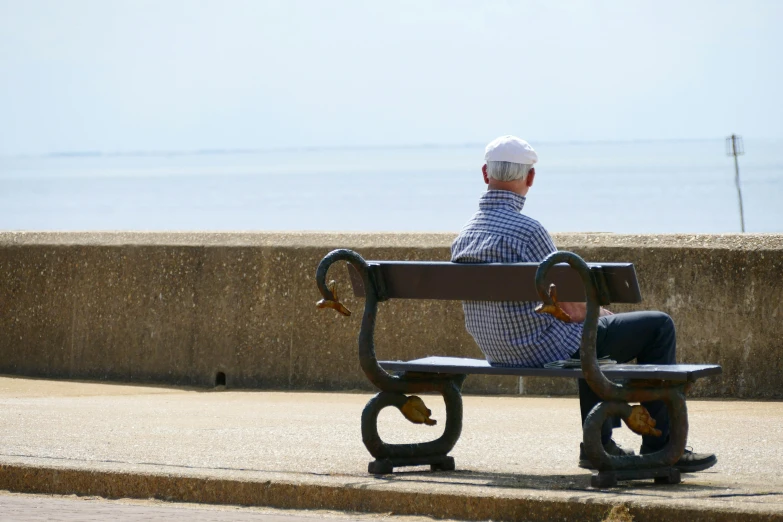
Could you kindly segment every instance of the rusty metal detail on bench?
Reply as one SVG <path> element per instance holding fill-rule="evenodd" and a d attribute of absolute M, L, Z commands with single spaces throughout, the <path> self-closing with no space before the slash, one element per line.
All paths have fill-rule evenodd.
<path fill-rule="evenodd" d="M 592 477 L 592 486 L 605 487 L 616 485 L 618 479 L 653 478 L 660 483 L 680 483 L 680 472 L 672 466 L 682 455 L 687 441 L 688 425 L 685 395 L 689 383 L 677 381 L 637 381 L 631 380 L 624 384 L 615 383 L 606 377 L 597 361 L 596 348 L 597 327 L 601 304 L 608 304 L 599 298 L 599 287 L 590 268 L 578 255 L 564 251 L 551 253 L 540 265 L 536 273 L 536 288 L 543 302 L 542 309 L 545 313 L 559 309 L 554 301 L 555 285 L 547 286 L 546 273 L 557 263 L 568 263 L 581 277 L 585 287 L 587 310 L 580 347 L 580 355 L 583 375 L 588 384 L 603 401 L 593 408 L 583 426 L 584 447 L 588 457 L 598 470 Z M 641 405 L 631 407 L 628 402 L 644 402 L 662 400 L 668 409 L 670 420 L 669 440 L 659 452 L 643 455 L 615 456 L 607 454 L 601 442 L 601 426 L 609 416 L 622 417 L 630 429 L 641 435 L 660 435 L 648 413 Z"/>
<path fill-rule="evenodd" d="M 326 277 L 330 266 L 337 261 L 346 261 L 360 274 L 365 292 L 365 304 L 360 333 L 358 350 L 360 365 L 368 379 L 381 391 L 372 398 L 364 408 L 361 424 L 363 442 L 370 453 L 376 460 L 370 463 L 368 468 L 370 473 L 379 474 L 391 473 L 394 467 L 417 465 L 430 465 L 432 470 L 454 470 L 454 460 L 448 454 L 459 439 L 462 427 L 462 410 L 461 387 L 466 375 L 420 375 L 404 373 L 393 375 L 384 370 L 378 363 L 374 342 L 374 332 L 378 302 L 386 299 L 383 284 L 374 267 L 370 265 L 359 255 L 351 250 L 341 249 L 328 253 L 319 264 L 316 274 L 316 282 L 323 299 L 316 305 L 321 308 L 332 308 L 346 315 L 350 313 L 339 301 L 332 282 L 327 283 Z M 440 393 L 445 401 L 446 411 L 446 424 L 442 436 L 430 442 L 410 444 L 388 444 L 380 438 L 377 427 L 377 419 L 381 410 L 390 406 L 397 407 L 407 419 L 414 423 L 433 424 L 429 411 L 419 397 L 410 394 L 427 392 Z"/>

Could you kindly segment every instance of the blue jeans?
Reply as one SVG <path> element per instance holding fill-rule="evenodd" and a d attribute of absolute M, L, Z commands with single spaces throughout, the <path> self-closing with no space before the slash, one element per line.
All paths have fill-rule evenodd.
<path fill-rule="evenodd" d="M 596 351 L 598 357 L 608 356 L 620 363 L 625 363 L 635 359 L 640 364 L 676 364 L 676 342 L 675 327 L 671 317 L 664 313 L 646 311 L 623 313 L 601 317 L 598 322 Z M 644 436 L 643 443 L 646 447 L 654 450 L 662 447 L 668 439 L 669 429 L 669 419 L 665 404 L 660 401 L 642 403 L 656 421 L 656 428 L 663 432 L 661 437 Z M 583 423 L 591 410 L 601 400 L 583 378 L 578 381 L 581 413 Z M 612 428 L 620 425 L 619 419 L 607 419 L 602 428 L 602 440 L 605 444 L 612 438 Z M 575 357 L 579 357 L 578 350 Z"/>

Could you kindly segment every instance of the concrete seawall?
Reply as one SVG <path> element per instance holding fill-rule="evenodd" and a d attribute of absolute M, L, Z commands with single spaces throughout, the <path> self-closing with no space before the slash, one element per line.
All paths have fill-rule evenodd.
<path fill-rule="evenodd" d="M 323 255 L 337 246 L 355 249 L 367 259 L 447 260 L 452 234 L 216 233 L 0 233 L 0 373 L 32 376 L 212 386 L 219 371 L 225 374 L 227 387 L 303 389 L 372 389 L 360 371 L 355 351 L 359 320 L 316 309 L 315 267 Z M 560 249 L 575 251 L 590 261 L 628 261 L 635 262 L 645 302 L 638 309 L 659 309 L 672 315 L 678 328 L 679 358 L 684 362 L 722 363 L 725 375 L 698 383 L 694 396 L 783 399 L 783 235 L 704 235 L 636 236 L 605 234 L 557 234 L 554 238 Z M 465 333 L 460 303 L 394 301 L 380 304 L 376 341 L 379 357 L 392 359 L 441 354 L 482 357 L 469 334 Z M 471 377 L 466 383 L 466 391 L 494 393 L 557 394 L 575 392 L 575 383 L 533 379 L 490 379 Z M 351 296 L 346 270 L 338 268 L 331 273 L 348 308 L 360 310 L 364 303 Z M 613 307 L 619 312 L 633 307 Z"/>

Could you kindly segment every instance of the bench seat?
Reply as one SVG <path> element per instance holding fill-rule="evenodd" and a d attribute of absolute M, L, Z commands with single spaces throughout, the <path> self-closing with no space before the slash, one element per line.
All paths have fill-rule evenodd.
<path fill-rule="evenodd" d="M 559 369 L 512 367 L 491 366 L 486 360 L 480 359 L 434 356 L 408 361 L 378 361 L 386 371 L 399 371 L 429 373 L 458 374 L 464 375 L 473 374 L 549 377 L 582 378 L 582 370 L 578 368 L 570 369 Z M 700 378 L 720 374 L 722 370 L 720 365 L 693 364 L 657 365 L 613 364 L 600 367 L 608 379 L 638 379 L 682 381 L 692 382 Z"/>

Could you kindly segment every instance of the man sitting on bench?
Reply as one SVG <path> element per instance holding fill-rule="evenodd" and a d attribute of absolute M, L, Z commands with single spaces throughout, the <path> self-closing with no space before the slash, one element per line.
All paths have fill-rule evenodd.
<path fill-rule="evenodd" d="M 480 199 L 478 212 L 468 221 L 452 245 L 452 261 L 459 263 L 497 263 L 540 262 L 549 254 L 557 250 L 549 234 L 539 222 L 521 213 L 528 193 L 534 182 L 537 154 L 527 142 L 513 136 L 502 136 L 487 144 L 482 172 L 488 190 Z M 553 361 L 579 357 L 579 348 L 586 311 L 585 303 L 559 303 L 573 322 L 566 323 L 546 314 L 534 312 L 535 302 L 517 302 L 466 301 L 463 305 L 467 328 L 490 364 L 502 366 L 540 367 Z M 613 314 L 602 307 L 598 324 L 596 349 L 598 357 L 607 356 L 621 364 L 636 359 L 639 364 L 675 364 L 676 342 L 673 320 L 665 313 L 648 311 Z M 662 433 L 661 437 L 643 436 L 641 454 L 655 452 L 666 444 L 669 431 L 668 413 L 663 401 L 644 403 Z M 683 472 L 696 472 L 712 467 L 717 461 L 716 455 L 695 453 L 687 449 L 674 466 Z M 600 400 L 584 380 L 579 380 L 579 390 L 582 421 Z M 602 429 L 602 440 L 605 450 L 612 455 L 634 454 L 618 446 L 612 439 L 613 422 L 606 421 Z M 588 469 L 592 465 L 581 447 L 579 465 Z"/>

